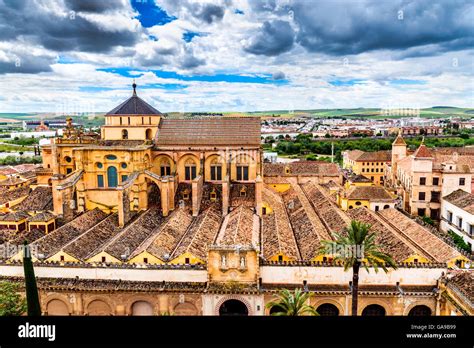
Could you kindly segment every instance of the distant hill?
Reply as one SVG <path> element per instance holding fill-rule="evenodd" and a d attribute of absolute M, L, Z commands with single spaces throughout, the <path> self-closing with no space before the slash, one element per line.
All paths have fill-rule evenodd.
<path fill-rule="evenodd" d="M 381 109 L 373 108 L 363 108 L 359 108 L 343 109 L 339 108 L 335 109 L 311 109 L 305 110 L 301 109 L 291 110 L 274 110 L 246 112 L 233 112 L 231 111 L 219 113 L 225 116 L 234 116 L 238 115 L 268 117 L 285 117 L 289 118 L 299 116 L 326 118 L 332 117 L 359 118 L 370 118 L 377 119 L 390 118 L 413 117 L 405 115 L 402 113 L 398 115 L 394 113 L 388 116 L 381 113 Z M 430 108 L 425 108 L 420 110 L 420 117 L 427 118 L 442 118 L 451 117 L 472 118 L 474 113 L 474 108 L 461 108 L 449 106 L 434 106 Z M 19 122 L 24 120 L 45 118 L 46 119 L 64 119 L 65 115 L 58 115 L 55 113 L 33 113 L 0 113 L 0 120 L 7 120 L 11 122 L 15 121 Z M 79 121 L 87 126 L 98 126 L 104 123 L 104 112 L 97 112 L 92 116 L 73 116 L 74 121 Z M 175 112 L 169 112 L 168 116 L 178 116 L 183 114 Z M 201 112 L 195 114 L 204 114 L 215 113 L 215 111 Z M 191 110 L 189 113 L 193 114 Z"/>

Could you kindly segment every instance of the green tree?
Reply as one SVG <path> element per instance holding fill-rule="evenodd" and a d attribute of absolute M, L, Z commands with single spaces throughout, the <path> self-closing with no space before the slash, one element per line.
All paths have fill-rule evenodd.
<path fill-rule="evenodd" d="M 31 254 L 30 249 L 25 240 L 23 248 L 24 255 L 23 260 L 26 293 L 27 305 L 28 316 L 41 316 L 41 309 L 39 299 L 37 286 L 34 271 L 33 264 L 31 258 Z"/>
<path fill-rule="evenodd" d="M 294 316 L 315 315 L 319 315 L 316 311 L 313 306 L 306 304 L 312 295 L 312 294 L 308 292 L 304 292 L 298 288 L 292 292 L 286 289 L 280 291 L 276 300 L 267 303 L 266 307 L 270 309 L 276 307 L 276 312 L 271 314 L 277 316 Z"/>
<path fill-rule="evenodd" d="M 0 316 L 19 316 L 25 313 L 27 308 L 25 298 L 21 296 L 19 292 L 20 288 L 20 284 L 7 281 L 2 281 L 0 284 Z"/>
<path fill-rule="evenodd" d="M 346 229 L 347 231 L 340 234 L 334 233 L 334 240 L 328 241 L 329 240 L 322 241 L 323 245 L 321 249 L 321 254 L 330 254 L 334 255 L 333 262 L 343 262 L 345 272 L 351 268 L 353 272 L 352 289 L 352 315 L 356 317 L 358 306 L 358 294 L 359 272 L 361 265 L 369 272 L 369 267 L 373 267 L 376 273 L 379 267 L 388 272 L 387 266 L 396 269 L 397 267 L 395 262 L 391 256 L 381 251 L 375 240 L 377 235 L 370 231 L 371 225 L 356 220 L 352 220 L 350 224 Z"/>

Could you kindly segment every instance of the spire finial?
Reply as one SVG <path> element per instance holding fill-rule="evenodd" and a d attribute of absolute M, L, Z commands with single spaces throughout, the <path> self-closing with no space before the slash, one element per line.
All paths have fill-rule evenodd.
<path fill-rule="evenodd" d="M 133 91 L 133 96 L 134 96 L 138 95 L 136 93 L 136 88 L 137 86 L 135 82 L 135 79 L 133 79 L 133 85 L 132 83 Z"/>
<path fill-rule="evenodd" d="M 423 135 L 422 137 L 421 144 L 419 145 L 424 145 L 424 141 L 425 137 Z"/>

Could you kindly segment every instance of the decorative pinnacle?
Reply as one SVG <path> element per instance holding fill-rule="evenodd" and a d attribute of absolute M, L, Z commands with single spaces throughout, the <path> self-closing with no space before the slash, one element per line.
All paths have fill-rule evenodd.
<path fill-rule="evenodd" d="M 137 86 L 135 82 L 135 79 L 133 79 L 133 85 L 132 83 L 133 91 L 133 96 L 134 96 L 138 95 L 136 93 L 136 88 Z"/>

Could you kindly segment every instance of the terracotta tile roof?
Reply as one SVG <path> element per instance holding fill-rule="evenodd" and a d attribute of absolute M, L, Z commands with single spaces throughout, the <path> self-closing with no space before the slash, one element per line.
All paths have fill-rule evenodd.
<path fill-rule="evenodd" d="M 174 250 L 182 239 L 193 220 L 193 218 L 187 209 L 183 208 L 175 209 L 168 218 L 160 227 L 159 231 L 154 239 L 150 242 L 146 248 L 146 251 L 164 261 L 168 261 Z"/>
<path fill-rule="evenodd" d="M 28 221 L 33 222 L 46 222 L 56 218 L 56 216 L 55 215 L 48 212 L 42 212 L 37 214 L 32 217 L 28 218 Z"/>
<path fill-rule="evenodd" d="M 376 243 L 379 244 L 382 251 L 392 256 L 395 261 L 400 262 L 417 253 L 417 251 L 409 245 L 400 239 L 392 227 L 377 217 L 376 213 L 364 207 L 362 208 L 352 209 L 347 211 L 347 215 L 351 218 L 371 225 L 371 231 L 376 234 Z M 389 210 L 387 209 L 383 211 Z"/>
<path fill-rule="evenodd" d="M 235 207 L 244 206 L 251 208 L 253 208 L 255 204 L 255 184 L 232 184 L 230 192 L 230 203 L 231 207 Z M 245 196 L 241 196 L 241 190 L 246 189 Z"/>
<path fill-rule="evenodd" d="M 296 183 L 292 183 L 292 188 L 283 194 L 283 199 L 285 203 L 289 217 L 302 259 L 305 260 L 309 260 L 319 255 L 319 250 L 321 246 L 321 240 L 330 240 L 331 236 L 330 235 L 313 209 L 310 203 L 301 189 Z"/>
<path fill-rule="evenodd" d="M 413 155 L 416 158 L 432 158 L 433 156 L 430 150 L 422 143 L 418 148 Z"/>
<path fill-rule="evenodd" d="M 36 258 L 38 254 L 42 254 L 47 258 L 48 258 L 57 252 L 63 247 L 86 231 L 93 227 L 108 215 L 97 208 L 81 215 L 57 229 L 51 232 L 34 242 L 33 244 L 37 251 Z"/>
<path fill-rule="evenodd" d="M 18 173 L 18 171 L 11 166 L 4 166 L 0 168 L 0 174 L 6 175 L 10 175 Z"/>
<path fill-rule="evenodd" d="M 288 181 L 283 177 L 276 177 L 273 176 L 269 177 L 264 177 L 264 183 L 267 184 L 288 184 Z"/>
<path fill-rule="evenodd" d="M 26 219 L 30 216 L 25 212 L 21 211 L 16 211 L 18 212 L 11 212 L 6 214 L 2 216 L 0 216 L 0 221 L 6 221 L 17 222 L 24 219 Z"/>
<path fill-rule="evenodd" d="M 452 156 L 455 152 L 459 155 L 474 156 L 474 146 L 466 147 L 436 147 L 432 148 L 432 151 L 436 154 L 443 154 L 450 155 Z"/>
<path fill-rule="evenodd" d="M 263 192 L 263 201 L 269 204 L 273 210 L 273 214 L 267 214 L 262 216 L 262 227 L 261 231 L 262 241 L 262 249 L 263 257 L 267 259 L 281 253 L 295 260 L 299 260 L 301 259 L 288 215 L 285 206 L 281 197 L 270 189 L 264 187 Z"/>
<path fill-rule="evenodd" d="M 470 153 L 460 155 L 454 154 L 456 153 L 447 154 L 443 152 L 434 151 L 434 156 L 433 169 L 442 169 L 442 165 L 449 163 L 456 164 L 457 168 L 456 169 L 457 172 L 470 173 L 474 173 L 474 155 Z"/>
<path fill-rule="evenodd" d="M 457 257 L 462 256 L 459 252 L 433 234 L 428 230 L 400 212 L 395 209 L 392 208 L 388 209 L 384 209 L 378 213 L 387 220 L 393 222 L 393 225 L 409 237 L 415 244 L 434 258 L 438 262 L 448 262 Z"/>
<path fill-rule="evenodd" d="M 448 280 L 448 284 L 457 288 L 461 292 L 469 299 L 471 303 L 474 303 L 474 272 L 471 270 L 457 270 L 453 271 L 449 271 L 446 277 Z"/>
<path fill-rule="evenodd" d="M 313 183 L 309 182 L 301 186 L 304 192 L 313 206 L 315 211 L 327 229 L 332 233 L 340 233 L 344 230 L 346 226 L 350 224 L 350 220 L 344 212 L 342 212 L 328 196 L 323 189 Z"/>
<path fill-rule="evenodd" d="M 214 241 L 219 231 L 222 222 L 221 211 L 217 205 L 212 205 L 196 217 L 186 232 L 182 240 L 172 254 L 171 259 L 175 258 L 187 252 L 188 252 L 202 260 L 207 260 L 207 254 L 208 246 L 214 244 Z"/>
<path fill-rule="evenodd" d="M 0 186 L 11 186 L 25 183 L 27 180 L 24 179 L 19 177 L 8 177 L 7 179 L 0 181 Z"/>
<path fill-rule="evenodd" d="M 471 214 L 474 214 L 474 194 L 459 189 L 444 197 L 442 198 L 446 201 L 462 209 Z"/>
<path fill-rule="evenodd" d="M 94 226 L 62 248 L 63 251 L 72 256 L 80 260 L 85 261 L 96 254 L 99 249 L 112 238 L 118 234 L 120 230 L 118 226 L 118 214 L 114 214 L 109 216 Z"/>
<path fill-rule="evenodd" d="M 264 176 L 293 176 L 297 175 L 332 176 L 336 176 L 340 175 L 338 167 L 336 163 L 330 163 L 322 161 L 295 161 L 297 162 L 285 163 L 264 163 Z M 286 169 L 289 169 L 289 173 L 286 172 Z"/>
<path fill-rule="evenodd" d="M 372 181 L 368 178 L 360 174 L 358 175 L 352 175 L 348 177 L 348 180 L 353 183 L 371 183 Z"/>
<path fill-rule="evenodd" d="M 136 249 L 153 234 L 156 229 L 160 226 L 164 219 L 161 214 L 159 207 L 152 207 L 141 215 L 126 227 L 124 229 L 117 238 L 105 247 L 104 251 L 121 261 L 123 255 L 127 255 L 127 257 L 133 254 Z"/>
<path fill-rule="evenodd" d="M 143 116 L 152 115 L 162 115 L 162 113 L 140 98 L 134 93 L 131 97 L 107 113 L 106 116 L 123 115 L 145 115 Z"/>
<path fill-rule="evenodd" d="M 42 166 L 41 165 L 35 164 L 19 164 L 21 165 L 11 166 L 4 166 L 0 167 L 0 174 L 7 175 L 18 174 L 33 171 L 38 168 Z"/>
<path fill-rule="evenodd" d="M 37 284 L 39 289 L 51 291 L 64 290 L 86 292 L 96 291 L 133 292 L 161 292 L 165 291 L 186 292 L 204 292 L 207 287 L 207 282 L 187 282 L 141 281 L 130 281 L 118 279 L 109 280 L 101 279 L 63 278 L 47 278 L 37 277 Z M 24 277 L 12 277 L 0 276 L 0 280 L 4 280 L 24 284 Z"/>
<path fill-rule="evenodd" d="M 38 186 L 19 204 L 13 207 L 18 210 L 29 211 L 35 211 L 52 210 L 52 188 L 48 186 Z"/>
<path fill-rule="evenodd" d="M 392 144 L 393 145 L 407 145 L 406 143 L 401 135 L 398 135 Z"/>
<path fill-rule="evenodd" d="M 27 196 L 29 192 L 29 188 L 27 187 L 22 187 L 17 189 L 11 190 L 0 190 L 0 204 L 2 205 L 20 198 Z"/>
<path fill-rule="evenodd" d="M 9 241 L 10 244 L 15 245 L 21 245 L 24 243 L 25 239 L 29 245 L 41 237 L 45 236 L 45 232 L 39 229 L 35 228 L 34 228 L 29 231 L 23 231 L 16 235 L 13 239 Z"/>
<path fill-rule="evenodd" d="M 160 123 L 155 139 L 156 146 L 176 145 L 187 146 L 199 145 L 220 146 L 245 145 L 256 146 L 260 146 L 261 139 L 260 126 L 260 118 L 256 117 L 215 117 L 195 118 L 163 118 Z"/>
<path fill-rule="evenodd" d="M 355 161 L 365 152 L 360 150 L 355 149 L 357 150 L 351 150 L 347 151 L 347 157 L 352 160 Z"/>
<path fill-rule="evenodd" d="M 391 161 L 391 151 L 376 151 L 372 152 L 363 152 L 357 159 L 357 161 L 374 161 L 387 162 Z"/>
<path fill-rule="evenodd" d="M 228 213 L 227 222 L 223 231 L 223 234 L 218 236 L 218 244 L 226 246 L 231 244 L 231 246 L 238 245 L 247 246 L 252 245 L 256 245 L 257 240 L 254 240 L 255 230 L 259 226 L 255 226 L 254 212 L 250 209 L 244 206 L 240 206 Z"/>
<path fill-rule="evenodd" d="M 347 193 L 347 198 L 354 200 L 395 200 L 396 197 L 392 196 L 384 187 L 378 186 L 352 186 Z"/>

